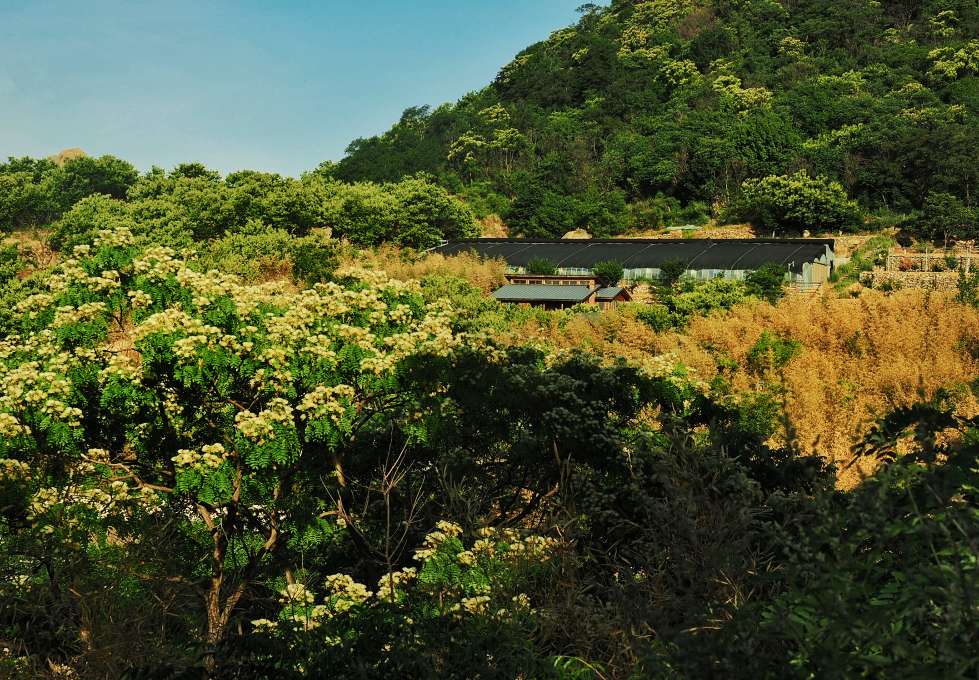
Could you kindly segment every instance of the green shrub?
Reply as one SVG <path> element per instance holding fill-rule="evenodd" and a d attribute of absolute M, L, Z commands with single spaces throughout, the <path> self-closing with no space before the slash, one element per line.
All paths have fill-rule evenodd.
<path fill-rule="evenodd" d="M 504 215 L 509 208 L 511 202 L 506 196 L 497 192 L 489 182 L 482 181 L 460 186 L 458 190 L 453 189 L 459 197 L 473 212 L 477 218 L 483 219 L 491 215 Z"/>
<path fill-rule="evenodd" d="M 407 178 L 398 183 L 384 184 L 363 183 L 348 185 L 333 181 L 327 184 L 328 197 L 325 204 L 325 226 L 331 227 L 335 235 L 346 238 L 356 245 L 371 246 L 386 242 L 417 248 L 427 248 L 437 245 L 441 240 L 476 236 L 480 231 L 471 210 L 441 187 L 421 178 Z"/>
<path fill-rule="evenodd" d="M 0 244 L 0 285 L 5 284 L 16 276 L 24 267 L 26 263 L 22 260 L 19 247 L 15 244 Z"/>
<path fill-rule="evenodd" d="M 674 324 L 674 320 L 668 308 L 663 305 L 658 304 L 646 306 L 640 309 L 636 312 L 636 319 L 646 324 L 656 332 L 662 332 L 671 329 Z"/>
<path fill-rule="evenodd" d="M 255 280 L 287 272 L 289 265 L 289 250 L 293 240 L 289 233 L 283 230 L 271 228 L 257 221 L 251 221 L 239 231 L 229 233 L 204 245 L 201 251 L 200 261 L 204 270 L 215 269 L 240 276 L 246 280 Z"/>
<path fill-rule="evenodd" d="M 525 268 L 527 273 L 541 275 L 553 275 L 557 273 L 558 268 L 556 264 L 549 260 L 544 258 L 532 258 L 527 264 Z"/>
<path fill-rule="evenodd" d="M 685 320 L 693 316 L 706 316 L 716 311 L 727 310 L 751 298 L 744 285 L 739 281 L 717 277 L 706 281 L 690 282 L 679 291 L 672 295 L 667 303 L 673 313 L 679 318 Z"/>
<path fill-rule="evenodd" d="M 801 343 L 796 340 L 765 330 L 747 354 L 747 366 L 750 372 L 760 375 L 783 368 L 792 359 L 801 352 Z"/>
<path fill-rule="evenodd" d="M 852 231 L 858 228 L 861 222 L 861 212 L 856 202 L 850 200 L 842 185 L 823 176 L 812 177 L 803 170 L 793 175 L 783 176 L 770 176 L 760 179 L 748 179 L 742 185 L 742 193 L 734 209 L 739 216 L 765 231 L 778 234 L 797 233 L 810 229 Z"/>
<path fill-rule="evenodd" d="M 930 192 L 924 200 L 921 216 L 910 219 L 905 223 L 905 228 L 916 238 L 946 245 L 951 241 L 973 239 L 979 236 L 979 211 L 966 205 L 960 198 L 951 194 L 940 192 Z"/>
<path fill-rule="evenodd" d="M 979 308 L 979 272 L 968 274 L 960 271 L 957 282 L 957 289 L 956 300 L 964 304 Z"/>
<path fill-rule="evenodd" d="M 859 280 L 860 273 L 873 270 L 875 266 L 882 266 L 885 262 L 888 250 L 895 245 L 895 240 L 889 236 L 883 235 L 878 235 L 867 240 L 854 252 L 848 262 L 836 267 L 830 277 L 830 281 L 834 283 L 834 287 L 837 292 L 841 292 Z"/>
<path fill-rule="evenodd" d="M 240 276 L 251 281 L 291 274 L 296 280 L 310 286 L 316 283 L 329 280 L 338 265 L 336 242 L 319 233 L 297 238 L 282 229 L 272 228 L 252 219 L 239 231 L 230 232 L 220 238 L 202 245 L 200 261 L 204 269 L 215 269 Z"/>
<path fill-rule="evenodd" d="M 311 234 L 293 240 L 289 247 L 288 252 L 292 265 L 292 274 L 294 279 L 308 286 L 327 281 L 331 279 L 339 264 L 337 243 L 324 235 L 317 235 L 315 231 Z"/>
<path fill-rule="evenodd" d="M 663 287 L 671 288 L 676 284 L 687 270 L 687 262 L 681 259 L 675 258 L 671 258 L 661 263 L 659 270 L 659 282 Z"/>
<path fill-rule="evenodd" d="M 622 280 L 624 273 L 624 269 L 621 263 L 614 261 L 603 261 L 595 264 L 591 270 L 596 277 L 599 285 L 606 286 L 616 286 Z"/>
<path fill-rule="evenodd" d="M 756 270 L 748 273 L 745 279 L 746 290 L 750 294 L 765 300 L 774 305 L 785 295 L 785 278 L 788 272 L 788 267 L 774 263 L 766 263 Z"/>
<path fill-rule="evenodd" d="M 129 207 L 126 203 L 106 195 L 96 194 L 81 199 L 53 225 L 53 230 L 49 240 L 51 247 L 59 251 L 68 252 L 76 245 L 91 245 L 100 230 L 124 227 L 134 233 L 137 228 L 136 222 L 131 218 Z"/>
<path fill-rule="evenodd" d="M 816 494 L 794 509 L 796 520 L 773 529 L 767 542 L 779 557 L 780 568 L 763 582 L 770 595 L 737 609 L 715 636 L 684 639 L 680 656 L 688 678 L 709 675 L 737 678 L 780 677 L 975 677 L 979 664 L 972 648 L 979 630 L 974 604 L 979 575 L 975 568 L 975 539 L 979 525 L 976 498 L 979 476 L 975 465 L 977 434 L 966 421 L 933 404 L 921 404 L 895 411 L 873 427 L 857 453 L 878 458 L 884 463 L 868 480 L 846 494 L 826 492 Z M 939 436 L 952 430 L 960 436 Z"/>

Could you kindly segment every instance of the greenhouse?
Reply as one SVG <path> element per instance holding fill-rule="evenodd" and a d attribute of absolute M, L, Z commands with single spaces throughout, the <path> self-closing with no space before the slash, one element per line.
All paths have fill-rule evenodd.
<path fill-rule="evenodd" d="M 535 260 L 544 260 L 553 264 L 561 275 L 588 274 L 597 262 L 616 261 L 623 266 L 625 280 L 657 279 L 662 263 L 678 260 L 687 265 L 687 275 L 699 279 L 721 277 L 738 279 L 768 263 L 783 265 L 788 269 L 788 282 L 802 289 L 816 288 L 830 278 L 835 260 L 833 239 L 613 239 L 559 240 L 504 238 L 482 238 L 447 242 L 432 250 L 445 255 L 473 252 L 485 258 L 497 258 L 505 261 L 511 273 L 524 273 L 528 264 Z"/>

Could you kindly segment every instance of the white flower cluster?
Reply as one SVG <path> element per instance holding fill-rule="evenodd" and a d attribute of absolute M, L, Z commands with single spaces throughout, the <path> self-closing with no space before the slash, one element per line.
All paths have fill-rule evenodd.
<path fill-rule="evenodd" d="M 11 479 L 22 479 L 30 476 L 30 469 L 28 465 L 22 461 L 14 459 L 4 459 L 0 458 L 0 480 Z"/>
<path fill-rule="evenodd" d="M 343 574 L 335 574 L 326 577 L 326 585 L 331 597 L 333 613 L 343 613 L 353 606 L 363 603 L 372 597 L 372 593 L 362 584 L 357 582 L 350 576 Z"/>
<path fill-rule="evenodd" d="M 130 301 L 131 307 L 135 309 L 142 309 L 148 307 L 152 304 L 152 297 L 144 291 L 136 289 L 128 291 L 127 295 Z"/>
<path fill-rule="evenodd" d="M 378 582 L 377 593 L 378 598 L 392 601 L 397 598 L 397 594 L 399 589 L 412 582 L 417 578 L 417 568 L 409 567 L 398 571 L 391 572 L 381 577 Z"/>
<path fill-rule="evenodd" d="M 303 420 L 315 420 L 323 418 L 328 418 L 335 423 L 339 422 L 347 410 L 344 400 L 348 402 L 354 399 L 356 393 L 355 388 L 349 385 L 341 384 L 333 386 L 318 386 L 304 396 L 297 410 L 301 412 Z"/>
<path fill-rule="evenodd" d="M 60 306 L 56 308 L 54 318 L 50 326 L 52 328 L 61 328 L 73 324 L 92 320 L 106 313 L 107 307 L 104 302 L 89 302 L 76 307 L 70 306 Z"/>
<path fill-rule="evenodd" d="M 220 466 L 221 464 L 229 455 L 222 444 L 216 443 L 202 446 L 199 450 L 185 449 L 178 450 L 178 454 L 170 459 L 179 467 L 192 467 L 200 469 L 214 469 Z"/>
<path fill-rule="evenodd" d="M 415 551 L 414 558 L 419 561 L 423 562 L 437 553 L 442 544 L 448 539 L 459 536 L 462 532 L 461 527 L 454 523 L 443 520 L 437 523 L 436 530 L 426 535 L 422 547 Z"/>
<path fill-rule="evenodd" d="M 80 505 L 93 509 L 99 514 L 103 516 L 118 503 L 133 498 L 128 485 L 119 479 L 110 483 L 107 490 L 97 487 L 84 487 L 73 485 L 61 488 L 49 487 L 39 489 L 33 494 L 29 508 L 30 518 L 36 521 L 54 507 L 59 506 Z"/>
<path fill-rule="evenodd" d="M 335 574 L 326 577 L 325 582 L 328 593 L 327 604 L 314 604 L 317 598 L 304 584 L 294 583 L 287 585 L 280 593 L 279 602 L 283 607 L 282 618 L 293 625 L 297 625 L 306 630 L 311 630 L 320 626 L 325 621 L 348 610 L 353 606 L 364 603 L 372 597 L 372 593 L 363 585 L 353 580 L 349 575 Z M 251 622 L 257 630 L 272 631 L 278 628 L 278 623 L 266 619 L 258 619 Z"/>
<path fill-rule="evenodd" d="M 0 433 L 10 436 L 30 433 L 21 418 L 29 412 L 75 426 L 79 425 L 82 413 L 79 409 L 68 404 L 72 388 L 70 381 L 65 377 L 77 360 L 69 354 L 62 352 L 55 342 L 52 332 L 46 331 L 29 338 L 11 336 L 0 342 L 0 359 L 8 359 L 0 362 Z M 34 359 L 17 364 L 17 353 L 33 357 Z"/>
<path fill-rule="evenodd" d="M 97 236 L 94 240 L 95 247 L 124 247 L 133 244 L 133 234 L 128 228 L 122 227 L 115 227 L 117 228 L 103 230 L 99 231 Z"/>
<path fill-rule="evenodd" d="M 291 426 L 293 422 L 293 408 L 285 399 L 276 397 L 270 400 L 265 409 L 256 414 L 248 410 L 239 412 L 235 419 L 236 427 L 243 436 L 256 443 L 261 443 L 274 436 L 274 428 L 276 424 Z"/>
<path fill-rule="evenodd" d="M 7 413 L 0 413 L 0 436 L 11 438 L 30 433 L 30 429 L 26 426 L 21 424 L 19 420 L 14 415 Z"/>

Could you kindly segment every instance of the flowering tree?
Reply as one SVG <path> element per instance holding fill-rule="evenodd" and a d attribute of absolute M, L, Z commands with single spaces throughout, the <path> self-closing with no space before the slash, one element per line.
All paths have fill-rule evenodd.
<path fill-rule="evenodd" d="M 134 518 L 163 514 L 184 526 L 184 539 L 199 561 L 195 571 L 206 579 L 207 642 L 220 642 L 238 602 L 283 546 L 283 535 L 334 515 L 350 519 L 341 495 L 352 439 L 396 421 L 409 439 L 426 436 L 416 396 L 399 391 L 395 373 L 406 358 L 421 354 L 446 355 L 461 343 L 442 310 L 423 304 L 417 286 L 365 271 L 345 271 L 344 285 L 329 282 L 300 292 L 281 282 L 243 286 L 233 275 L 197 271 L 164 247 L 138 252 L 125 229 L 103 233 L 93 248 L 80 245 L 48 280 L 48 290 L 23 301 L 23 331 L 0 342 L 0 474 L 6 489 L 17 487 L 23 531 L 50 536 L 51 541 L 136 540 Z"/>
<path fill-rule="evenodd" d="M 414 553 L 415 565 L 382 574 L 374 590 L 343 573 L 327 576 L 318 590 L 303 583 L 287 583 L 279 593 L 277 617 L 252 620 L 255 631 L 297 652 L 306 675 L 365 673 L 401 677 L 430 677 L 442 666 L 461 677 L 508 677 L 533 670 L 533 678 L 554 676 L 552 665 L 527 653 L 527 639 L 535 627 L 536 597 L 542 579 L 551 576 L 562 547 L 557 540 L 510 529 L 480 528 L 473 537 L 465 535 L 458 524 L 442 520 Z M 483 645 L 489 639 L 492 653 L 481 655 L 467 645 Z M 290 664 L 270 653 L 268 661 L 288 668 Z"/>

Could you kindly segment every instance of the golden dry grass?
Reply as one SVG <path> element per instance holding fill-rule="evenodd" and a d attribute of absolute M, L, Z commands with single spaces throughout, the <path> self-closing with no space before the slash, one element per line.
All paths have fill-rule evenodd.
<path fill-rule="evenodd" d="M 507 227 L 500 216 L 495 214 L 490 214 L 479 221 L 482 237 L 505 238 L 509 236 L 509 232 Z"/>
<path fill-rule="evenodd" d="M 735 392 L 763 389 L 765 379 L 747 371 L 747 354 L 765 330 L 799 340 L 803 349 L 777 377 L 784 389 L 785 412 L 800 448 L 841 465 L 850 462 L 851 450 L 876 418 L 895 408 L 932 397 L 940 389 L 951 390 L 962 415 L 979 415 L 979 402 L 968 388 L 968 382 L 979 374 L 979 311 L 956 302 L 949 294 L 908 289 L 887 295 L 867 289 L 857 298 L 836 298 L 828 291 L 822 296 L 788 296 L 775 307 L 765 303 L 746 304 L 727 313 L 694 319 L 680 332 L 655 333 L 635 318 L 634 307 L 627 306 L 571 316 L 556 314 L 528 319 L 497 336 L 503 343 L 516 344 L 537 341 L 559 350 L 582 349 L 604 357 L 623 357 L 639 367 L 661 368 L 663 355 L 682 363 L 705 381 L 717 375 L 720 362 L 734 361 L 738 367 L 728 374 Z M 381 269 L 396 279 L 420 279 L 434 274 L 464 277 L 486 293 L 505 282 L 503 261 L 485 261 L 470 255 L 447 257 L 437 254 L 407 256 L 397 247 L 383 247 L 369 251 L 346 250 L 342 264 Z M 840 486 L 851 487 L 873 465 L 868 460 L 841 473 Z"/>
<path fill-rule="evenodd" d="M 384 271 L 393 278 L 403 280 L 420 279 L 433 275 L 450 275 L 464 278 L 486 293 L 505 283 L 505 263 L 501 260 L 485 260 L 467 253 L 448 257 L 435 253 L 417 255 L 409 255 L 395 246 L 381 246 L 373 250 L 348 250 L 341 256 L 342 266 L 355 266 Z"/>
<path fill-rule="evenodd" d="M 955 302 L 950 295 L 908 289 L 889 295 L 869 291 L 856 299 L 792 296 L 775 305 L 757 304 L 740 306 L 728 313 L 693 320 L 685 331 L 656 334 L 636 320 L 627 307 L 600 314 L 578 316 L 561 325 L 555 316 L 544 323 L 529 321 L 504 338 L 512 343 L 535 338 L 557 348 L 580 348 L 605 356 L 623 356 L 639 366 L 654 366 L 658 355 L 669 354 L 707 380 L 717 374 L 720 360 L 734 360 L 738 366 L 730 377 L 735 391 L 760 390 L 764 379 L 746 370 L 746 356 L 765 329 L 800 341 L 802 350 L 777 377 L 785 389 L 785 412 L 801 450 L 819 455 L 842 466 L 851 460 L 851 449 L 875 419 L 891 410 L 932 396 L 940 389 L 951 390 L 960 413 L 969 416 L 979 414 L 979 402 L 968 388 L 968 382 L 979 373 L 979 362 L 974 343 L 979 337 L 979 311 Z M 869 460 L 840 473 L 841 486 L 850 487 L 873 465 Z"/>
<path fill-rule="evenodd" d="M 700 348 L 711 347 L 744 365 L 747 352 L 764 330 L 775 331 L 802 342 L 802 353 L 785 367 L 786 411 L 803 448 L 840 463 L 850 459 L 849 450 L 874 419 L 893 409 L 932 396 L 941 388 L 953 390 L 960 413 L 971 416 L 979 412 L 979 403 L 966 385 L 977 373 L 979 362 L 969 350 L 970 342 L 979 336 L 979 312 L 956 302 L 948 295 L 908 289 L 892 295 L 869 292 L 854 300 L 829 297 L 784 299 L 776 308 L 769 305 L 742 306 L 723 318 L 698 319 L 691 323 L 687 334 Z M 735 389 L 752 389 L 758 379 L 739 369 L 734 378 Z M 858 475 L 860 470 L 850 470 L 848 477 Z M 844 486 L 857 480 L 843 478 Z"/>

